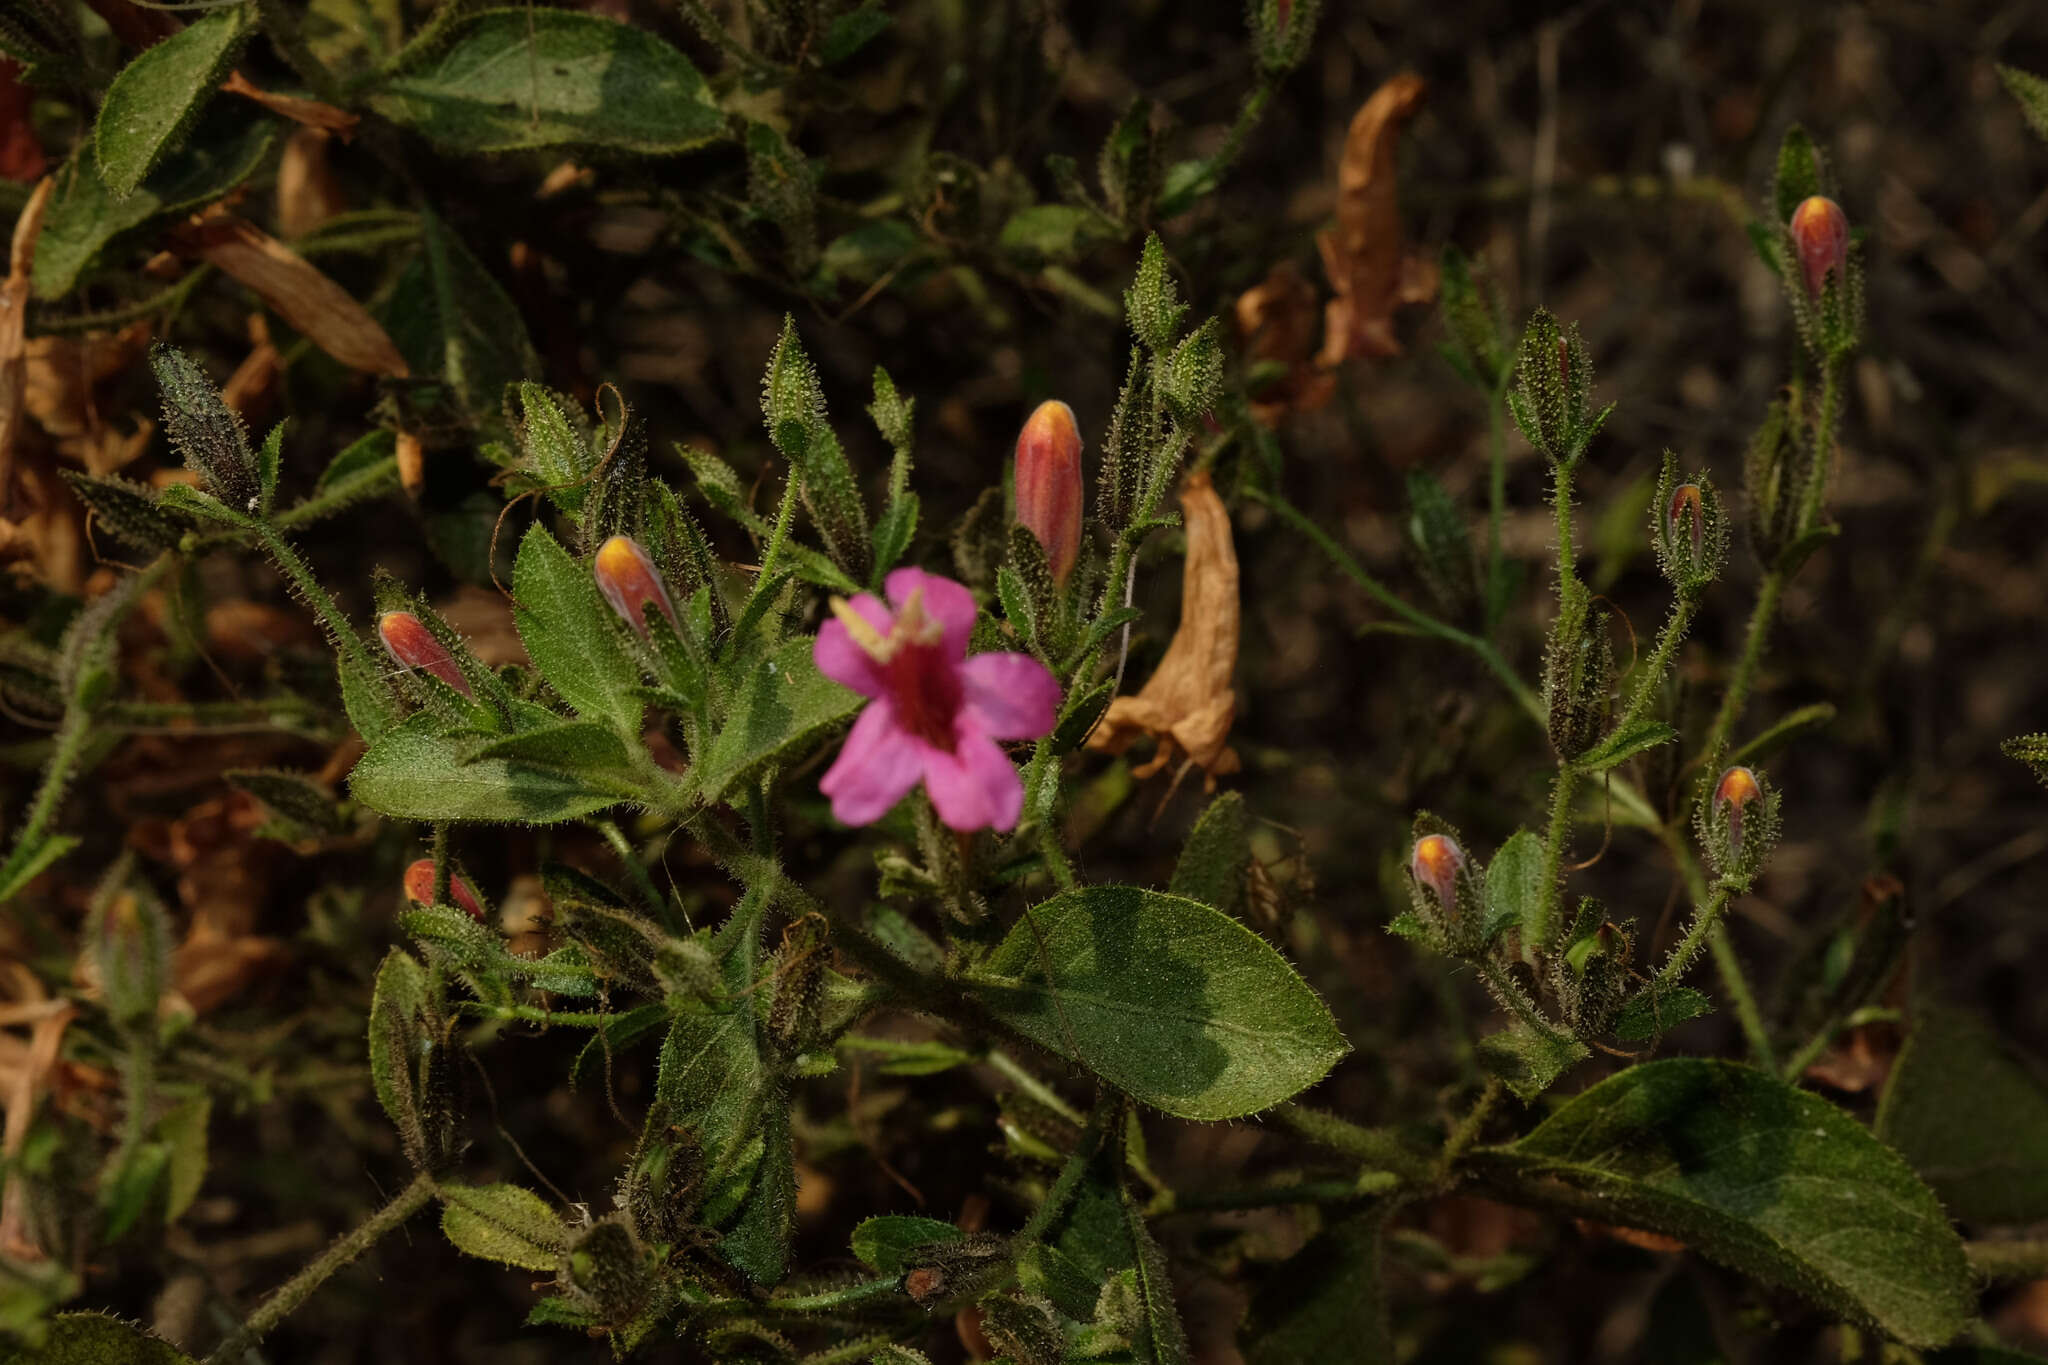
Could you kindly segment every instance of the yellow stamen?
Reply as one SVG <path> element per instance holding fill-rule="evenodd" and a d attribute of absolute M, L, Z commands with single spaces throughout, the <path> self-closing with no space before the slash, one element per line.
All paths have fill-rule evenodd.
<path fill-rule="evenodd" d="M 886 665 L 907 645 L 933 645 L 943 637 L 943 623 L 925 614 L 923 603 L 924 592 L 921 587 L 913 591 L 896 613 L 891 629 L 886 635 L 880 632 L 844 598 L 835 595 L 829 599 L 829 606 L 834 616 L 844 625 L 853 641 L 878 664 Z"/>

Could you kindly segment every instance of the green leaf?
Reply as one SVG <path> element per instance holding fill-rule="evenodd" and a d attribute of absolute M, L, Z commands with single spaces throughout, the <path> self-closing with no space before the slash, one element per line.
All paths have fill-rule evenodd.
<path fill-rule="evenodd" d="M 1824 170 L 1820 155 L 1807 132 L 1795 123 L 1784 133 L 1777 158 L 1773 189 L 1773 202 L 1777 224 L 1787 224 L 1800 202 L 1810 196 L 1824 192 Z"/>
<path fill-rule="evenodd" d="M 1135 1255 L 1136 1285 L 1144 1316 L 1142 1333 L 1135 1342 L 1141 1358 L 1159 1365 L 1189 1365 L 1192 1359 L 1186 1334 L 1178 1312 L 1166 1256 L 1151 1232 L 1127 1182 L 1121 1192 L 1121 1202 Z"/>
<path fill-rule="evenodd" d="M 1758 763 L 1781 749 L 1806 731 L 1823 727 L 1832 722 L 1838 711 L 1832 703 L 1815 703 L 1791 712 L 1729 755 L 1725 761 L 1729 765 Z"/>
<path fill-rule="evenodd" d="M 202 1095 L 175 1106 L 158 1121 L 157 1138 L 168 1149 L 168 1174 L 165 1219 L 173 1222 L 190 1207 L 202 1187 L 208 1166 L 208 1128 L 212 1100 Z"/>
<path fill-rule="evenodd" d="M 80 1312 L 60 1314 L 50 1321 L 49 1330 L 41 1346 L 0 1347 L 0 1365 L 197 1365 L 193 1358 L 137 1326 L 97 1313 Z"/>
<path fill-rule="evenodd" d="M 254 30 L 250 8 L 239 6 L 204 16 L 144 50 L 117 74 L 104 95 L 93 134 L 100 175 L 118 197 L 132 194 L 152 170 L 183 140 L 207 102 L 212 98 Z"/>
<path fill-rule="evenodd" d="M 1485 909 L 1482 934 L 1489 944 L 1509 928 L 1516 927 L 1528 933 L 1541 927 L 1533 923 L 1541 912 L 1545 855 L 1543 838 L 1527 830 L 1519 830 L 1498 849 L 1486 869 L 1484 893 Z"/>
<path fill-rule="evenodd" d="M 435 215 L 422 209 L 419 215 L 421 254 L 400 276 L 385 323 L 395 343 L 417 375 L 439 375 L 454 389 L 473 420 L 498 416 L 505 386 L 540 372 L 541 367 L 518 307 L 497 279 Z"/>
<path fill-rule="evenodd" d="M 466 741 L 440 733 L 438 718 L 423 711 L 374 740 L 350 776 L 350 793 L 356 801 L 388 816 L 423 821 L 471 821 L 548 823 L 576 818 L 619 802 L 626 794 L 618 790 L 598 790 L 576 776 L 516 760 L 470 757 Z"/>
<path fill-rule="evenodd" d="M 115 475 L 97 476 L 83 471 L 64 469 L 57 472 L 92 513 L 97 525 L 130 545 L 151 554 L 177 547 L 190 523 L 160 505 L 155 490 Z"/>
<path fill-rule="evenodd" d="M 446 40 L 390 78 L 370 102 L 378 113 L 423 135 L 443 151 L 458 155 L 563 146 L 595 147 L 645 154 L 678 153 L 699 147 L 722 136 L 726 124 L 702 77 L 685 56 L 651 32 L 592 15 L 552 9 L 509 8 L 485 11 L 459 25 Z"/>
<path fill-rule="evenodd" d="M 553 688 L 585 718 L 605 721 L 621 733 L 638 734 L 644 707 L 638 695 L 643 670 L 627 651 L 612 610 L 600 594 L 590 569 L 573 558 L 538 524 L 523 537 L 514 566 L 515 624 L 534 664 Z"/>
<path fill-rule="evenodd" d="M 539 764 L 559 772 L 587 776 L 595 785 L 620 772 L 628 761 L 624 745 L 613 731 L 598 722 L 579 721 L 550 725 L 494 740 L 473 752 L 472 759 L 507 759 Z"/>
<path fill-rule="evenodd" d="M 1575 1098 L 1514 1145 L 1475 1154 L 1476 1160 L 1524 1179 L 1549 1180 L 1594 1197 L 1614 1221 L 1666 1234 L 1756 1279 L 1789 1288 L 1850 1319 L 1872 1323 L 1911 1347 L 1937 1346 L 1954 1338 L 1975 1314 L 1975 1294 L 1961 1243 L 1935 1196 L 1898 1156 L 1835 1106 L 1747 1066 L 1700 1059 L 1666 1059 L 1625 1070 Z"/>
<path fill-rule="evenodd" d="M 52 300 L 69 293 L 114 242 L 156 220 L 221 198 L 254 173 L 268 151 L 276 128 L 272 120 L 250 115 L 245 103 L 241 109 L 218 108 L 203 119 L 184 149 L 172 155 L 132 193 L 117 199 L 105 184 L 90 143 L 82 143 L 73 158 L 56 172 L 56 186 L 47 210 L 34 261 L 34 295 L 41 300 Z"/>
<path fill-rule="evenodd" d="M 1667 723 L 1651 720 L 1637 720 L 1599 740 L 1573 760 L 1574 766 L 1584 773 L 1598 773 L 1614 767 L 1639 753 L 1677 738 L 1677 731 Z"/>
<path fill-rule="evenodd" d="M 706 1169 L 714 1177 L 728 1172 L 736 1160 L 736 1154 L 758 1135 L 754 1117 L 760 1112 L 759 1093 L 767 1082 L 756 1040 L 752 1011 L 743 1003 L 722 1011 L 677 1015 L 661 1048 L 655 1094 L 669 1121 L 692 1130 L 703 1153 Z"/>
<path fill-rule="evenodd" d="M 997 245 L 1006 252 L 1033 261 L 1068 261 L 1094 243 L 1113 234 L 1099 214 L 1091 209 L 1075 205 L 1052 203 L 1024 208 L 1010 217 L 1001 230 Z"/>
<path fill-rule="evenodd" d="M 1030 910 L 989 957 L 975 981 L 976 994 L 998 1017 L 1045 1047 L 1087 1067 L 1133 1096 L 1172 1115 L 1204 1121 L 1260 1112 L 1316 1082 L 1348 1049 L 1326 1007 L 1283 958 L 1249 929 L 1215 909 L 1184 898 L 1127 887 L 1100 886 L 1065 893 Z"/>
<path fill-rule="evenodd" d="M 1291 1365 L 1305 1361 L 1346 1361 L 1361 1365 L 1390 1365 L 1396 1356 L 1387 1317 L 1382 1272 L 1382 1212 L 1374 1211 L 1335 1224 L 1274 1269 L 1255 1295 L 1245 1332 L 1247 1365 Z"/>
<path fill-rule="evenodd" d="M 1168 889 L 1170 894 L 1198 901 L 1233 915 L 1237 913 L 1243 900 L 1245 870 L 1252 857 L 1243 798 L 1238 792 L 1226 792 L 1216 797 L 1196 822 L 1181 853 Z"/>
<path fill-rule="evenodd" d="M 758 664 L 737 691 L 727 715 L 694 773 L 701 793 L 712 800 L 723 796 L 737 781 L 779 757 L 806 749 L 821 733 L 852 715 L 865 699 L 820 674 L 812 659 L 812 640 L 801 638 L 784 642 L 772 655 Z"/>
<path fill-rule="evenodd" d="M 869 0 L 858 8 L 836 16 L 827 26 L 819 48 L 820 65 L 830 67 L 848 59 L 891 27 L 892 19 L 874 0 Z"/>
<path fill-rule="evenodd" d="M 1566 1071 L 1591 1054 L 1585 1045 L 1567 1036 L 1538 1031 L 1519 1023 L 1482 1039 L 1477 1047 L 1480 1064 L 1490 1073 L 1500 1078 L 1512 1093 L 1526 1101 L 1536 1099 Z"/>
<path fill-rule="evenodd" d="M 168 1172 L 171 1150 L 161 1142 L 146 1142 L 134 1146 L 108 1174 L 102 1185 L 100 1203 L 105 1214 L 104 1241 L 116 1242 L 138 1224 L 149 1210 Z"/>
<path fill-rule="evenodd" d="M 851 1250 L 860 1261 L 882 1274 L 901 1274 L 908 1268 L 910 1253 L 929 1244 L 958 1242 L 965 1234 L 952 1223 L 924 1217 L 891 1215 L 868 1218 L 856 1227 L 851 1238 Z"/>
<path fill-rule="evenodd" d="M 2027 123 L 2041 137 L 2048 140 L 2048 80 L 2010 66 L 1999 65 L 1996 70 L 2007 89 L 2019 103 Z"/>
<path fill-rule="evenodd" d="M 254 797 L 280 819 L 306 832 L 331 835 L 344 832 L 349 824 L 335 799 L 326 788 L 303 774 L 270 770 L 232 769 L 222 774 L 230 785 Z"/>
<path fill-rule="evenodd" d="M 1920 1173 L 1955 1217 L 1974 1222 L 2019 1224 L 2048 1219 L 2048 1090 L 2034 1068 L 2008 1050 L 1996 1033 L 1974 1014 L 1952 1008 L 1931 1008 L 1918 1014 L 1889 1076 L 1877 1114 L 1876 1131 Z"/>
<path fill-rule="evenodd" d="M 429 999 L 425 971 L 417 960 L 400 948 L 392 948 L 381 963 L 375 979 L 369 1019 L 368 1055 L 373 1089 L 382 1108 L 402 1134 L 419 1130 L 421 1106 L 412 1065 L 421 1034 L 420 1020 Z"/>
<path fill-rule="evenodd" d="M 1679 988 L 1655 991 L 1646 989 L 1624 1003 L 1613 1020 L 1612 1031 L 1619 1040 L 1631 1042 L 1651 1040 L 1682 1023 L 1711 1012 L 1713 1007 L 1710 997 L 1690 987 Z"/>
<path fill-rule="evenodd" d="M 543 1199 L 527 1190 L 507 1183 L 475 1187 L 444 1183 L 437 1188 L 444 1201 L 442 1228 L 451 1243 L 466 1254 L 529 1270 L 547 1271 L 556 1269 L 570 1240 L 570 1230 Z"/>

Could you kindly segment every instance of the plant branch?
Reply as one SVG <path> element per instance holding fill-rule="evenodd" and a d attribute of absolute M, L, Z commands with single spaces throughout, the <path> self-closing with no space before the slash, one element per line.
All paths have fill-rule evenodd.
<path fill-rule="evenodd" d="M 435 1187 L 432 1178 L 423 1171 L 389 1203 L 333 1243 L 328 1249 L 264 1301 L 207 1359 L 204 1365 L 230 1365 L 243 1359 L 260 1340 L 315 1293 L 333 1274 L 350 1264 L 386 1234 L 396 1229 L 433 1198 Z"/>

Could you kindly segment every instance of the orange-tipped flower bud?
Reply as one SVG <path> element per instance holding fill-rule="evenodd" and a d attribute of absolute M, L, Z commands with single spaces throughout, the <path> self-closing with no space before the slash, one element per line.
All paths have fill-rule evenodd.
<path fill-rule="evenodd" d="M 1828 274 L 1833 271 L 1839 279 L 1845 266 L 1849 239 L 1849 227 L 1845 214 L 1838 204 L 1825 196 L 1815 195 L 1804 199 L 1795 210 L 1790 221 L 1790 231 L 1798 253 L 1808 297 L 1820 298 Z"/>
<path fill-rule="evenodd" d="M 1039 539 L 1055 579 L 1063 584 L 1077 561 L 1081 542 L 1083 483 L 1080 461 L 1082 442 L 1072 410 L 1063 402 L 1052 400 L 1040 404 L 1025 424 L 1017 440 L 1015 480 L 1017 519 Z"/>
<path fill-rule="evenodd" d="M 598 587 L 614 609 L 643 639 L 649 634 L 643 610 L 650 604 L 654 605 L 673 627 L 677 627 L 677 618 L 663 583 L 650 558 L 634 540 L 624 535 L 614 535 L 602 544 L 596 556 L 594 572 Z"/>
<path fill-rule="evenodd" d="M 1454 914 L 1456 902 L 1456 879 L 1464 863 L 1464 856 L 1455 840 L 1444 834 L 1427 834 L 1416 841 L 1411 860 L 1411 872 L 1417 882 L 1435 894 L 1446 915 Z"/>
<path fill-rule="evenodd" d="M 1754 772 L 1747 767 L 1735 766 L 1724 771 L 1714 790 L 1713 804 L 1717 811 L 1726 806 L 1730 849 L 1739 855 L 1743 840 L 1743 808 L 1761 797 L 1762 791 Z"/>
<path fill-rule="evenodd" d="M 450 652 L 414 613 L 395 609 L 380 615 L 378 626 L 380 639 L 393 659 L 404 668 L 428 672 L 465 696 L 473 696 L 473 691 Z"/>
<path fill-rule="evenodd" d="M 409 865 L 403 876 L 403 890 L 408 899 L 420 905 L 430 905 L 434 903 L 435 864 L 433 858 L 422 858 Z M 486 916 L 480 899 L 463 877 L 451 873 L 449 885 L 449 900 L 481 924 Z"/>

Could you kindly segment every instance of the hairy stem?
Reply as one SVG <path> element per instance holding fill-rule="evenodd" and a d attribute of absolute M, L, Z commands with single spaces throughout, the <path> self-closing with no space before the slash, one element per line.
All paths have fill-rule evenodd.
<path fill-rule="evenodd" d="M 338 1239 L 321 1255 L 267 1298 L 208 1358 L 205 1365 L 229 1365 L 244 1358 L 257 1342 L 312 1296 L 333 1274 L 350 1264 L 386 1234 L 396 1229 L 433 1198 L 435 1187 L 431 1176 L 421 1172 L 399 1195 L 352 1230 Z"/>
<path fill-rule="evenodd" d="M 1698 907 L 1685 934 L 1669 953 L 1653 984 L 1653 989 L 1667 990 L 1677 986 L 1731 902 L 1735 889 L 1731 884 L 1724 882 L 1715 886 L 1710 899 Z"/>
<path fill-rule="evenodd" d="M 1433 1165 L 1429 1157 L 1413 1148 L 1393 1130 L 1362 1127 L 1328 1112 L 1296 1102 L 1287 1102 L 1268 1112 L 1269 1119 L 1307 1141 L 1366 1163 L 1373 1168 L 1390 1171 L 1408 1181 L 1425 1181 L 1431 1176 Z"/>
<path fill-rule="evenodd" d="M 1765 1021 L 1724 924 L 1717 923 L 1708 932 L 1708 944 L 1721 978 L 1723 989 L 1728 996 L 1755 1063 L 1767 1070 L 1775 1069 L 1775 1054 Z"/>
<path fill-rule="evenodd" d="M 1733 727 L 1745 706 L 1760 663 L 1765 643 L 1775 618 L 1788 578 L 1781 570 L 1774 568 L 1765 575 L 1750 619 L 1742 649 L 1702 751 L 1702 761 L 1710 763 L 1726 749 Z"/>
<path fill-rule="evenodd" d="M 1563 891 L 1563 862 L 1565 846 L 1569 841 L 1573 824 L 1573 806 L 1580 774 L 1567 760 L 1560 763 L 1553 780 L 1551 810 L 1546 834 L 1540 899 L 1528 936 L 1534 946 L 1547 949 L 1552 946 L 1553 930 L 1558 918 L 1557 912 Z"/>

